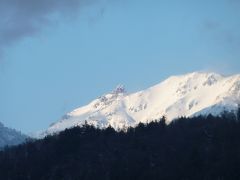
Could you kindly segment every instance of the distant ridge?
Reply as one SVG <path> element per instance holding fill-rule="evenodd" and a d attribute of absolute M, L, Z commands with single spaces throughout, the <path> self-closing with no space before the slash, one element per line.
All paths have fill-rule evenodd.
<path fill-rule="evenodd" d="M 10 146 L 19 144 L 25 141 L 27 137 L 28 136 L 24 135 L 21 133 L 13 129 L 5 127 L 0 121 L 0 149 L 4 147 L 5 146 Z"/>

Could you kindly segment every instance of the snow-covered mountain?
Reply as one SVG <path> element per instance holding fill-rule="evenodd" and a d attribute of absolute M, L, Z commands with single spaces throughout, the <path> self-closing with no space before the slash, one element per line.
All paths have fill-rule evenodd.
<path fill-rule="evenodd" d="M 218 115 L 225 110 L 230 111 L 236 109 L 238 104 L 240 103 L 240 74 L 231 76 L 224 76 L 214 73 L 195 72 L 189 74 L 177 76 L 173 76 L 158 84 L 145 90 L 130 94 L 126 93 L 122 86 L 117 87 L 113 92 L 104 95 L 98 98 L 87 105 L 74 110 L 71 112 L 63 116 L 61 120 L 51 125 L 47 130 L 40 133 L 40 137 L 50 134 L 55 133 L 74 126 L 80 126 L 86 122 L 101 128 L 106 127 L 110 125 L 116 129 L 130 126 L 134 126 L 140 122 L 147 122 L 158 119 L 164 115 L 167 117 L 167 121 L 169 122 L 180 116 L 192 116 L 201 114 L 206 115 L 210 113 L 214 115 Z"/>
<path fill-rule="evenodd" d="M 27 136 L 26 136 L 19 132 L 13 129 L 12 129 L 5 127 L 0 121 L 0 150 L 3 147 L 7 145 L 9 146 L 16 145 L 22 143 L 26 140 Z"/>

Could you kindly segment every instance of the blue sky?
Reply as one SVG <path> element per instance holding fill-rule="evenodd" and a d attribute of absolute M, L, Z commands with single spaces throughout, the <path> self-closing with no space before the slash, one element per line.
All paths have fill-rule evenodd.
<path fill-rule="evenodd" d="M 61 116 L 75 108 L 85 104 L 103 94 L 112 90 L 118 84 L 124 84 L 129 93 L 146 88 L 159 82 L 171 75 L 180 74 L 196 71 L 213 71 L 225 74 L 239 73 L 240 68 L 240 2 L 236 0 L 189 1 L 165 0 L 167 1 L 127 0 L 116 1 L 112 0 L 100 0 L 77 9 L 72 9 L 73 12 L 55 9 L 54 13 L 47 11 L 41 11 L 41 17 L 45 17 L 48 21 L 38 26 L 36 30 L 31 31 L 33 24 L 39 24 L 39 16 L 28 21 L 32 24 L 25 24 L 30 29 L 21 29 L 13 19 L 14 34 L 18 34 L 17 38 L 3 38 L 4 28 L 0 29 L 0 37 L 2 41 L 0 45 L 0 84 L 1 88 L 0 99 L 0 119 L 5 125 L 22 131 L 26 133 L 37 131 L 48 127 L 50 123 L 57 121 Z M 6 32 L 12 31 L 7 28 Z"/>

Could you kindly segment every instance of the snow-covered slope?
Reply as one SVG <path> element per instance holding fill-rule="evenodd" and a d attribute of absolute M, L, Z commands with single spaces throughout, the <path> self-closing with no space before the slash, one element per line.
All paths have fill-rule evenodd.
<path fill-rule="evenodd" d="M 86 122 L 101 128 L 106 127 L 110 125 L 116 129 L 130 126 L 134 126 L 140 122 L 147 122 L 158 119 L 164 115 L 167 117 L 167 121 L 169 122 L 180 116 L 192 116 L 202 114 L 210 114 L 217 115 L 225 110 L 234 110 L 240 102 L 240 75 L 228 76 L 228 77 L 213 73 L 194 72 L 189 74 L 177 76 L 173 76 L 158 84 L 145 90 L 131 94 L 126 93 L 123 87 L 119 87 L 114 91 L 98 98 L 87 105 L 74 110 L 62 117 L 61 120 L 51 125 L 47 130 L 42 132 L 40 136 L 53 133 L 58 132 L 70 127 L 82 125 Z"/>
<path fill-rule="evenodd" d="M 27 136 L 24 135 L 17 131 L 13 129 L 12 129 L 5 127 L 0 121 L 0 149 L 7 145 L 9 146 L 16 145 L 22 143 L 26 140 Z"/>

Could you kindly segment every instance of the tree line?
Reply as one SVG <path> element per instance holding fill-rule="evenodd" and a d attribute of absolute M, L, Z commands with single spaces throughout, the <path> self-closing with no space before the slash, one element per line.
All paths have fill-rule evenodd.
<path fill-rule="evenodd" d="M 0 179 L 9 180 L 97 180 L 161 180 L 240 180 L 240 110 L 237 114 L 225 112 L 220 117 L 215 117 L 211 115 L 188 118 L 185 117 L 179 118 L 167 125 L 164 117 L 159 120 L 154 121 L 147 124 L 140 124 L 134 128 L 129 128 L 125 131 L 116 131 L 110 127 L 103 129 L 99 129 L 87 124 L 81 127 L 74 127 L 52 136 L 48 136 L 40 140 L 30 140 L 23 144 L 13 147 L 6 147 L 0 154 Z"/>

